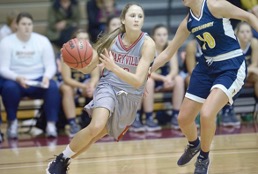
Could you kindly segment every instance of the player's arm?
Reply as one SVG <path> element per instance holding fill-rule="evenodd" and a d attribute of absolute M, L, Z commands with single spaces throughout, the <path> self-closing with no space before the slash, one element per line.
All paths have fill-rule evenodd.
<path fill-rule="evenodd" d="M 146 80 L 147 79 L 148 71 L 150 65 L 154 58 L 155 54 L 155 44 L 153 40 L 149 37 L 146 37 L 146 38 L 143 45 L 141 50 L 141 54 L 142 54 L 135 73 L 133 73 L 126 71 L 117 65 L 114 61 L 111 52 L 108 53 L 105 49 L 105 54 L 101 54 L 100 59 L 106 68 L 114 73 L 121 79 L 132 86 L 136 88 L 137 88 L 141 87 Z"/>
<path fill-rule="evenodd" d="M 152 72 L 156 71 L 158 68 L 162 66 L 171 59 L 171 57 L 175 54 L 178 49 L 184 42 L 186 40 L 190 33 L 187 28 L 187 25 L 188 15 L 181 23 L 178 28 L 176 33 L 173 39 L 169 44 L 165 50 L 160 54 L 158 56 L 155 60 L 151 69 Z"/>
<path fill-rule="evenodd" d="M 176 52 L 170 60 L 170 71 L 168 75 L 170 79 L 173 79 L 179 72 L 179 70 L 178 57 L 177 50 Z"/>
<path fill-rule="evenodd" d="M 257 68 L 258 66 L 258 40 L 254 38 L 251 40 L 252 55 L 251 53 L 251 62 L 252 62 L 250 66 Z"/>
<path fill-rule="evenodd" d="M 237 19 L 242 21 L 246 21 L 248 23 L 257 31 L 258 31 L 258 18 L 254 15 L 251 13 L 241 9 L 233 5 L 227 1 L 223 0 L 209 0 L 208 3 L 208 5 L 209 9 L 214 16 L 218 18 L 226 18 L 231 19 L 229 18 Z"/>
<path fill-rule="evenodd" d="M 197 49 L 196 51 L 196 42 L 197 41 L 193 40 L 189 42 L 186 47 L 186 61 L 185 59 L 187 71 L 189 74 L 190 75 L 191 75 L 194 68 L 196 64 L 196 57 L 195 57 Z"/>

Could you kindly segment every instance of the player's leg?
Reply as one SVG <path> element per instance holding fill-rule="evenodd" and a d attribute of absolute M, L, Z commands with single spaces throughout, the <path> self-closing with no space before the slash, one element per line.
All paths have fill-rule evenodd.
<path fill-rule="evenodd" d="M 46 168 L 46 173 L 49 174 L 62 173 L 66 173 L 70 158 L 74 156 L 78 156 L 75 154 L 79 154 L 84 151 L 84 148 L 88 148 L 96 137 L 101 133 L 106 126 L 109 117 L 110 111 L 104 108 L 96 108 L 93 110 L 91 123 L 85 128 L 79 131 L 74 137 L 71 141 L 70 143 L 62 153 L 56 157 L 56 159 L 49 163 L 47 170 Z"/>
<path fill-rule="evenodd" d="M 188 145 L 185 150 L 185 151 L 179 159 L 177 163 L 179 166 L 183 166 L 190 162 L 193 157 L 200 151 L 200 141 L 198 137 L 198 135 L 197 128 L 195 123 L 195 119 L 199 112 L 202 106 L 202 103 L 200 103 L 185 97 L 181 106 L 178 118 L 179 125 L 181 130 L 184 134 L 186 137 L 188 141 Z"/>
<path fill-rule="evenodd" d="M 79 125 L 76 122 L 76 108 L 74 100 L 74 89 L 70 86 L 63 83 L 62 85 L 61 83 L 60 89 L 62 96 L 62 107 L 66 118 L 70 127 L 69 134 L 70 137 L 73 137 L 80 129 Z"/>
<path fill-rule="evenodd" d="M 210 148 L 213 138 L 215 134 L 216 126 L 216 118 L 217 114 L 225 105 L 229 101 L 228 97 L 221 89 L 215 88 L 214 88 L 206 100 L 201 110 L 201 150 L 199 155 L 195 164 L 195 173 L 207 173 L 208 171 L 210 161 L 209 160 L 209 154 Z"/>
<path fill-rule="evenodd" d="M 174 80 L 175 82 L 175 84 L 173 88 L 172 102 L 173 110 L 171 121 L 171 127 L 175 129 L 179 129 L 178 118 L 179 110 L 183 100 L 185 91 L 184 82 L 184 78 L 179 75 L 177 75 Z"/>
<path fill-rule="evenodd" d="M 181 106 L 178 118 L 178 120 L 181 130 L 184 134 L 186 137 L 188 141 L 188 145 L 183 154 L 179 159 L 177 163 L 179 166 L 183 166 L 189 162 L 190 162 L 193 157 L 200 151 L 200 142 L 199 138 L 197 134 L 197 128 L 195 123 L 195 119 L 199 112 L 201 108 L 203 103 L 204 103 L 210 92 L 213 82 L 207 74 L 199 70 L 197 65 L 197 68 L 194 70 L 190 79 L 190 83 L 183 102 Z"/>
<path fill-rule="evenodd" d="M 89 147 L 97 141 L 104 137 L 106 134 L 107 136 L 108 130 L 107 132 L 106 126 L 99 134 L 90 141 L 90 143 L 89 143 L 82 149 L 70 158 L 74 158 L 73 159 L 75 158 L 81 154 L 82 153 L 88 150 Z"/>
<path fill-rule="evenodd" d="M 161 130 L 161 126 L 160 126 L 154 121 L 153 114 L 154 96 L 155 81 L 151 78 L 149 78 L 146 83 L 146 85 L 145 90 L 146 90 L 145 94 L 143 98 L 143 106 L 146 117 L 146 125 L 145 127 L 147 131 L 156 131 Z"/>

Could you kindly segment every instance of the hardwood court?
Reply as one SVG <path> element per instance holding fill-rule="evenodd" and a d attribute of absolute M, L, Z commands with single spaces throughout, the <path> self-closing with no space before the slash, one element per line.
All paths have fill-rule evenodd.
<path fill-rule="evenodd" d="M 184 149 L 185 143 L 185 138 L 174 138 L 172 139 L 142 140 L 140 141 L 131 141 L 100 143 L 94 144 L 90 150 L 79 157 L 78 159 L 74 160 L 70 166 L 69 174 L 175 174 L 186 174 L 193 173 L 194 165 L 194 161 L 192 161 L 190 165 L 181 168 L 176 165 L 176 161 Z M 251 174 L 258 173 L 258 133 L 250 133 L 252 134 L 228 135 L 222 135 L 216 136 L 212 145 L 210 174 Z M 49 147 L 6 149 L 0 149 L 0 174 L 40 174 L 45 173 L 48 158 L 60 152 L 64 147 L 64 146 Z"/>

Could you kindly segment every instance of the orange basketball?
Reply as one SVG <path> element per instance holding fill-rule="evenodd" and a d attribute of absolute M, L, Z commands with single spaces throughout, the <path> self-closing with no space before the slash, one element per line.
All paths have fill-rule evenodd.
<path fill-rule="evenodd" d="M 89 64 L 91 62 L 93 53 L 93 49 L 91 45 L 87 40 L 74 38 L 65 43 L 62 48 L 61 52 L 63 59 L 64 63 L 68 65 L 70 68 L 79 69 L 83 68 Z"/>

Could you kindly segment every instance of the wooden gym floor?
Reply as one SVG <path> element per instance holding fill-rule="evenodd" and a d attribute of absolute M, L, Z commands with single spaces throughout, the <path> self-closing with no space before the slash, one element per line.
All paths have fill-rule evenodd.
<path fill-rule="evenodd" d="M 88 151 L 71 162 L 69 174 L 188 174 L 193 173 L 195 160 L 185 167 L 178 167 L 176 164 L 177 160 L 182 153 L 186 144 L 186 140 L 180 134 L 175 138 L 164 137 L 149 139 L 143 138 L 142 140 L 139 133 L 138 140 L 122 141 L 118 143 L 106 137 L 102 141 L 95 144 Z M 247 133 L 244 131 L 238 133 L 218 135 L 222 133 L 217 131 L 217 133 L 212 144 L 212 150 L 210 155 L 211 159 L 210 174 L 258 174 L 258 136 L 257 131 L 250 131 Z M 5 141 L 0 147 L 0 174 L 40 174 L 45 173 L 45 169 L 50 158 L 59 153 L 65 148 L 64 144 L 68 143 L 67 139 L 63 138 L 63 145 L 58 145 L 63 137 L 48 141 L 40 145 L 40 141 L 25 141 L 19 140 L 16 144 L 10 141 Z M 131 136 L 129 131 L 127 136 Z"/>

